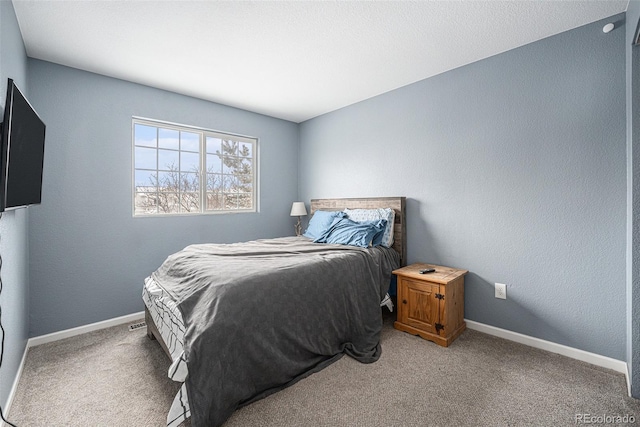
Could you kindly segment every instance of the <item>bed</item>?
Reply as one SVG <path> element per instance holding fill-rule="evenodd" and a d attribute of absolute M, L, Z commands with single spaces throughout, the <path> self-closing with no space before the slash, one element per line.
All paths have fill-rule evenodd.
<path fill-rule="evenodd" d="M 317 199 L 311 200 L 311 214 L 350 210 L 390 208 L 393 212 L 393 240 L 389 247 L 364 248 L 346 245 L 314 243 L 307 237 L 288 237 L 222 245 L 192 245 L 168 257 L 159 269 L 146 279 L 143 294 L 148 337 L 158 341 L 171 360 L 169 377 L 183 383 L 169 411 L 167 426 L 175 427 L 191 416 L 193 426 L 219 426 L 238 408 L 291 385 L 303 378 L 324 368 L 346 354 L 364 363 L 376 362 L 380 355 L 379 337 L 382 326 L 380 305 L 386 294 L 393 269 L 405 264 L 406 252 L 405 197 L 386 198 Z"/>

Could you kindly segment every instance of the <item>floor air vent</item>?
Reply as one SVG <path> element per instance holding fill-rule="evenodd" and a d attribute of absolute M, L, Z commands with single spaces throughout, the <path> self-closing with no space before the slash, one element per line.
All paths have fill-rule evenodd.
<path fill-rule="evenodd" d="M 129 331 L 131 331 L 138 330 L 138 329 L 146 327 L 146 322 L 143 321 L 138 323 L 132 324 L 128 326 Z"/>

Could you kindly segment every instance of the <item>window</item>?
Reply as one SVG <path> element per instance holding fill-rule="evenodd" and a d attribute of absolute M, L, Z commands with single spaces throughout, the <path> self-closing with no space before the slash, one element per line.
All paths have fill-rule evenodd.
<path fill-rule="evenodd" d="M 141 119 L 133 119 L 133 192 L 134 216 L 219 213 L 226 212 L 256 212 L 257 200 L 256 162 L 257 139 L 195 128 Z"/>

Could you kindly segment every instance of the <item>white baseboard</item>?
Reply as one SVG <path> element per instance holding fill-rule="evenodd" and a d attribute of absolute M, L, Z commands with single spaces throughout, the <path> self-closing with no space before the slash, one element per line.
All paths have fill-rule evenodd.
<path fill-rule="evenodd" d="M 481 323 L 465 319 L 468 328 L 474 330 L 540 349 L 559 354 L 578 360 L 586 362 L 597 366 L 613 370 L 620 373 L 624 373 L 629 384 L 627 364 L 626 362 L 589 352 L 533 337 L 515 332 L 499 328 Z"/>
<path fill-rule="evenodd" d="M 135 313 L 115 318 L 78 327 L 65 330 L 31 338 L 28 341 L 27 348 L 55 341 L 89 332 L 98 330 L 138 320 L 144 318 L 144 311 Z"/>

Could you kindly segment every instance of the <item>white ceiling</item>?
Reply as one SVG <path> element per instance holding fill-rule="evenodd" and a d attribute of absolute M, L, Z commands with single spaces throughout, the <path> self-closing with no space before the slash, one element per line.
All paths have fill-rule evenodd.
<path fill-rule="evenodd" d="M 595 0 L 427 1 L 124 1 L 103 0 L 59 1 L 13 0 L 28 56 L 204 99 L 296 122 L 300 122 L 443 72 L 627 10 L 629 0 Z"/>

